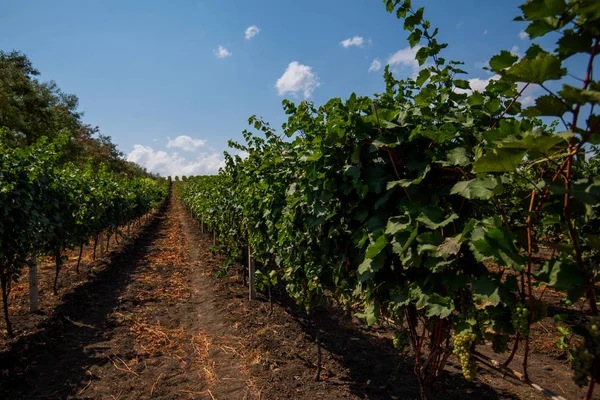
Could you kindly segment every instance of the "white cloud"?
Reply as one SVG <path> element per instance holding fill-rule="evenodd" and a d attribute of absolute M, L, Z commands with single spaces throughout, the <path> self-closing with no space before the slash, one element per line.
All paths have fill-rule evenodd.
<path fill-rule="evenodd" d="M 500 79 L 500 75 L 495 75 L 486 79 L 476 78 L 469 79 L 468 81 L 470 85 L 471 89 L 465 89 L 455 88 L 454 91 L 458 93 L 466 93 L 470 95 L 474 91 L 483 92 L 491 80 L 496 80 Z"/>
<path fill-rule="evenodd" d="M 515 45 L 511 48 L 510 53 L 512 54 L 520 57 L 520 53 L 519 50 L 520 50 L 519 46 Z"/>
<path fill-rule="evenodd" d="M 217 58 L 224 58 L 232 55 L 232 53 L 224 47 L 220 45 L 219 45 L 217 49 L 213 50 L 213 52 Z"/>
<path fill-rule="evenodd" d="M 523 90 L 526 84 L 522 82 L 517 82 L 517 89 L 520 93 L 522 89 L 523 91 L 522 95 L 519 99 L 519 103 L 520 101 L 523 106 L 531 106 L 535 104 L 535 98 L 537 97 L 536 93 L 538 92 L 539 87 L 536 85 L 530 85 Z"/>
<path fill-rule="evenodd" d="M 190 136 L 182 135 L 174 139 L 168 138 L 167 148 L 178 148 L 182 149 L 186 151 L 194 151 L 204 146 L 206 142 L 204 140 L 191 138 Z"/>
<path fill-rule="evenodd" d="M 381 62 L 378 58 L 375 58 L 372 62 L 370 66 L 368 71 L 370 72 L 379 71 L 381 68 L 382 67 Z"/>
<path fill-rule="evenodd" d="M 422 46 L 418 45 L 412 48 L 407 47 L 398 51 L 389 57 L 387 64 L 393 67 L 397 67 L 401 69 L 408 69 L 412 77 L 416 76 L 419 70 L 419 64 L 415 57 L 417 52 Z"/>
<path fill-rule="evenodd" d="M 500 79 L 500 75 L 496 74 L 486 79 L 476 78 L 468 79 L 471 89 L 465 89 L 455 88 L 454 91 L 458 93 L 465 93 L 470 95 L 474 91 L 483 92 L 491 80 L 496 80 Z M 532 85 L 530 85 L 523 91 L 522 95 L 519 99 L 519 102 L 524 106 L 530 106 L 536 103 L 535 102 L 537 87 Z M 520 92 L 526 84 L 523 83 L 517 83 L 517 90 Z"/>
<path fill-rule="evenodd" d="M 245 31 L 245 38 L 249 40 L 256 36 L 260 31 L 260 29 L 255 25 L 250 25 Z"/>
<path fill-rule="evenodd" d="M 275 86 L 277 89 L 280 96 L 290 93 L 296 96 L 299 92 L 303 92 L 304 98 L 309 98 L 312 94 L 315 88 L 319 87 L 320 83 L 316 74 L 312 71 L 312 67 L 300 64 L 293 60 L 288 66 L 284 73 L 277 81 Z"/>
<path fill-rule="evenodd" d="M 135 144 L 133 151 L 127 154 L 127 160 L 146 168 L 150 172 L 159 174 L 163 176 L 182 176 L 215 174 L 218 173 L 219 168 L 224 166 L 224 161 L 221 155 L 215 152 L 210 154 L 205 153 L 199 154 L 193 159 L 189 160 L 175 152 L 158 151 L 149 146 Z"/>
<path fill-rule="evenodd" d="M 523 31 L 521 31 L 518 35 L 518 36 L 521 40 L 525 40 L 529 38 L 529 34 L 527 32 Z"/>
<path fill-rule="evenodd" d="M 459 22 L 457 25 L 456 23 L 456 28 L 458 29 L 462 28 L 463 24 L 464 26 L 464 21 Z"/>
<path fill-rule="evenodd" d="M 355 36 L 354 37 L 346 39 L 340 42 L 340 45 L 345 48 L 352 47 L 350 46 L 363 47 L 364 45 L 364 37 Z"/>
<path fill-rule="evenodd" d="M 487 29 L 483 31 L 483 35 L 487 35 L 488 31 Z"/>
<path fill-rule="evenodd" d="M 519 102 L 524 106 L 531 106 L 535 104 L 535 97 L 533 96 L 524 96 L 519 99 Z"/>

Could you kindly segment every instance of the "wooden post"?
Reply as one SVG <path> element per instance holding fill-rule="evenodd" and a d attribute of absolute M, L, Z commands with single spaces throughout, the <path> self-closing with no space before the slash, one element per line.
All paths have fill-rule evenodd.
<path fill-rule="evenodd" d="M 104 242 L 103 233 L 102 231 L 99 235 L 100 249 L 100 256 L 102 257 L 104 254 Z"/>
<path fill-rule="evenodd" d="M 34 313 L 39 311 L 39 306 L 38 302 L 39 294 L 38 284 L 37 269 L 36 259 L 34 255 L 32 255 L 29 260 L 29 283 L 30 305 L 30 312 Z"/>
<path fill-rule="evenodd" d="M 249 299 L 251 300 L 255 300 L 256 298 L 256 294 L 254 282 L 255 264 L 251 254 L 251 248 L 249 244 L 248 247 L 248 270 L 249 276 L 248 274 L 249 292 Z"/>

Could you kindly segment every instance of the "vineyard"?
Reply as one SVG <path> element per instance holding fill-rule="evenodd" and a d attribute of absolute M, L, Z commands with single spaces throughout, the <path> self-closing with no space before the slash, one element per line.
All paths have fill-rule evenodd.
<path fill-rule="evenodd" d="M 0 227 L 0 275 L 5 324 L 9 338 L 14 335 L 8 308 L 8 299 L 13 281 L 17 281 L 25 265 L 34 263 L 39 256 L 48 256 L 54 259 L 56 271 L 53 290 L 57 295 L 57 282 L 66 249 L 78 248 L 80 258 L 83 247 L 93 241 L 95 250 L 99 238 L 103 249 L 103 235 L 109 247 L 111 236 L 123 235 L 126 226 L 130 232 L 130 226 L 165 200 L 169 189 L 168 182 L 159 182 L 148 178 L 120 179 L 108 170 L 81 169 L 73 165 L 59 165 L 58 160 L 59 149 L 55 151 L 54 146 L 60 146 L 60 142 L 51 144 L 41 141 L 30 147 L 14 149 L 0 148 L 0 172 L 2 188 L 0 199 L 2 217 Z"/>
<path fill-rule="evenodd" d="M 600 42 L 600 3 L 577 0 L 528 0 L 519 9 L 532 43 L 523 56 L 504 50 L 490 59 L 487 68 L 494 76 L 481 91 L 471 87 L 461 61 L 446 60 L 438 29 L 408 0 L 383 0 L 386 9 L 402 23 L 420 68 L 413 78 L 398 79 L 389 64 L 384 71 L 385 92 L 366 97 L 333 98 L 320 106 L 308 101 L 282 101 L 287 120 L 279 132 L 259 116 L 252 116 L 242 142 L 231 141 L 219 174 L 162 179 L 125 160 L 108 138 L 81 121 L 76 99 L 34 79 L 38 72 L 18 52 L 0 54 L 0 95 L 0 279 L 4 320 L 0 327 L 0 397 L 9 399 L 44 398 L 392 398 L 597 398 L 600 375 L 600 319 L 597 298 L 600 294 L 600 118 L 595 107 L 600 101 L 600 82 L 594 77 Z M 535 86 L 542 94 L 530 105 L 524 105 L 524 93 Z M 544 48 L 535 41 L 552 36 L 556 48 Z"/>
<path fill-rule="evenodd" d="M 396 80 L 388 67 L 385 72 L 386 91 L 372 98 L 352 96 L 346 100 L 334 99 L 319 107 L 309 102 L 283 102 L 288 119 L 280 135 L 263 119 L 252 116 L 248 122 L 258 133 L 244 131 L 245 144 L 230 142 L 232 148 L 248 153 L 248 157 L 228 156 L 220 175 L 185 178 L 180 186 L 181 200 L 197 219 L 214 231 L 215 240 L 230 256 L 221 273 L 225 275 L 232 262 L 249 256 L 257 263 L 256 286 L 266 291 L 282 282 L 288 294 L 312 316 L 319 345 L 319 315 L 332 304 L 354 312 L 369 325 L 391 323 L 394 327 L 393 342 L 399 351 L 411 351 L 422 398 L 430 398 L 435 384 L 453 353 L 460 361 L 464 378 L 473 382 L 482 356 L 477 347 L 491 345 L 506 369 L 518 350 L 523 352 L 522 364 L 512 373 L 528 383 L 528 358 L 533 334 L 531 326 L 549 315 L 545 293 L 557 294 L 562 300 L 552 313 L 561 337 L 557 343 L 571 359 L 575 383 L 587 388 L 584 397 L 591 400 L 600 372 L 600 318 L 597 307 L 599 254 L 598 229 L 598 116 L 593 112 L 598 99 L 598 83 L 592 76 L 600 38 L 598 5 L 576 1 L 531 1 L 524 4 L 519 20 L 530 22 L 526 31 L 532 39 L 552 33 L 560 35 L 553 53 L 533 44 L 522 58 L 504 50 L 489 61 L 489 69 L 500 76 L 479 93 L 471 90 L 468 81 L 461 79 L 461 62 L 444 60 L 436 31 L 424 17 L 424 9 L 413 10 L 409 1 L 385 1 L 387 10 L 403 20 L 411 46 L 421 45 L 416 58 L 422 67 L 416 79 Z M 519 101 L 526 87 L 536 84 L 547 91 L 531 107 L 523 107 Z M 558 93 L 548 89 L 550 83 L 573 75 L 582 77 L 579 87 L 564 83 Z M 586 318 L 569 321 L 568 310 L 580 309 Z M 320 380 L 321 356 L 319 348 L 315 379 Z M 579 69 L 571 68 L 573 59 L 580 60 Z"/>

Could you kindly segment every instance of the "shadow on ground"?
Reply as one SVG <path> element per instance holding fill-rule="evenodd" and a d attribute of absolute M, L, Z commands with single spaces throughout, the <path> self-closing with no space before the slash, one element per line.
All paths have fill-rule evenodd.
<path fill-rule="evenodd" d="M 52 315 L 32 334 L 21 336 L 4 352 L 0 354 L 0 399 L 64 398 L 76 395 L 76 391 L 91 379 L 87 371 L 92 365 L 102 365 L 110 362 L 105 351 L 111 348 L 105 344 L 111 340 L 117 324 L 110 316 L 119 304 L 119 297 L 131 280 L 131 274 L 159 236 L 168 201 L 165 201 L 151 221 L 142 229 L 137 239 L 126 244 L 120 251 L 111 254 L 104 267 L 85 283 L 66 293 L 60 305 L 56 307 Z"/>

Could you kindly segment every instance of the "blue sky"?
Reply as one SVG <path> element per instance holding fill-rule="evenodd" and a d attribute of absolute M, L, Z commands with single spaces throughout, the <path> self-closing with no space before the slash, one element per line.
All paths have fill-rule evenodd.
<path fill-rule="evenodd" d="M 15 49 L 25 53 L 41 73 L 41 80 L 54 80 L 64 92 L 78 95 L 86 123 L 99 126 L 103 134 L 109 135 L 128 158 L 164 176 L 216 173 L 229 139 L 240 140 L 250 115 L 258 114 L 278 128 L 284 120 L 281 104 L 283 97 L 298 101 L 306 97 L 320 105 L 332 97 L 347 98 L 350 94 L 369 95 L 383 91 L 382 69 L 376 70 L 378 60 L 381 65 L 392 63 L 398 77 L 414 74 L 414 67 L 402 23 L 386 11 L 381 0 L 253 0 L 105 1 L 99 2 L 72 0 L 41 1 L 3 0 L 0 16 L 0 49 L 7 51 Z M 413 0 L 414 7 L 425 6 L 425 15 L 440 32 L 440 39 L 450 44 L 444 55 L 447 59 L 462 60 L 475 87 L 492 76 L 480 67 L 502 48 L 522 54 L 529 45 L 527 37 L 521 34 L 525 24 L 511 21 L 519 12 L 520 1 L 462 0 Z"/>

